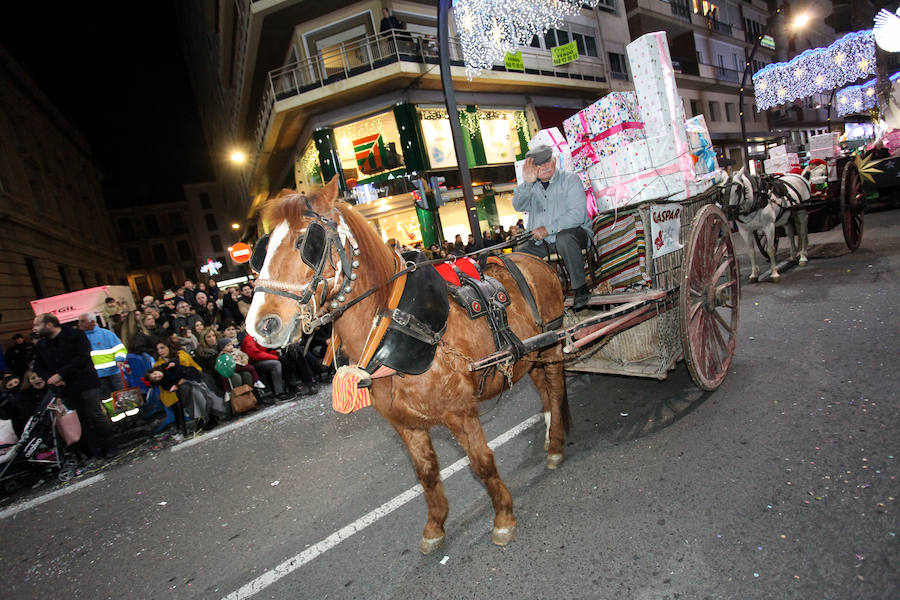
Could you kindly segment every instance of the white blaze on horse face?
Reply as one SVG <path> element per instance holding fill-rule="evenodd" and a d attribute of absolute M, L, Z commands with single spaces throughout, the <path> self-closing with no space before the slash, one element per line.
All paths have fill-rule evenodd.
<path fill-rule="evenodd" d="M 260 279 L 266 279 L 270 278 L 270 265 L 272 257 L 277 253 L 284 240 L 290 233 L 290 227 L 285 219 L 271 233 L 267 248 L 266 257 L 259 276 Z M 256 338 L 260 337 L 255 328 L 261 306 L 266 301 L 266 294 L 254 294 L 250 308 L 246 317 L 246 328 L 248 332 Z"/>

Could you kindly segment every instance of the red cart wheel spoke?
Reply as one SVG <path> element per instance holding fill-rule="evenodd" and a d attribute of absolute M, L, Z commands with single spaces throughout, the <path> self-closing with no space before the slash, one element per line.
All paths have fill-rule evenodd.
<path fill-rule="evenodd" d="M 707 205 L 700 210 L 694 219 L 685 247 L 682 266 L 684 278 L 680 295 L 680 319 L 685 362 L 694 381 L 702 389 L 710 391 L 718 387 L 724 379 L 733 358 L 738 326 L 738 311 L 740 291 L 738 266 L 729 225 L 721 210 L 713 205 Z"/>

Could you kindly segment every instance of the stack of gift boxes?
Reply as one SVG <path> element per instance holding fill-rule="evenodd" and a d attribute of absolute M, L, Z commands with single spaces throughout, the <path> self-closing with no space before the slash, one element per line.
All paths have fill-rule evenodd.
<path fill-rule="evenodd" d="M 764 168 L 766 173 L 771 174 L 781 174 L 790 173 L 792 169 L 800 167 L 799 156 L 795 146 L 781 145 L 769 149 L 768 154 L 769 158 L 764 161 Z"/>

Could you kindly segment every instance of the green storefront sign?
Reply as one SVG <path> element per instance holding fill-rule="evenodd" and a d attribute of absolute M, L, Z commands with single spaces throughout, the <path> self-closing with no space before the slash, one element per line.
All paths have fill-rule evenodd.
<path fill-rule="evenodd" d="M 579 56 L 576 42 L 572 40 L 572 42 L 559 46 L 551 48 L 552 57 L 554 66 L 558 66 L 572 62 L 578 59 Z"/>
<path fill-rule="evenodd" d="M 524 64 L 522 55 L 521 51 L 518 51 L 514 53 L 507 53 L 505 57 L 505 66 L 507 70 L 511 70 L 524 71 Z"/>

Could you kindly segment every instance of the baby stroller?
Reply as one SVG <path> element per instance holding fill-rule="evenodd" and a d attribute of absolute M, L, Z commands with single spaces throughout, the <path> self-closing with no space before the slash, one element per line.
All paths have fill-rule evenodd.
<path fill-rule="evenodd" d="M 36 467 L 42 467 L 57 472 L 58 481 L 67 482 L 74 477 L 78 463 L 74 455 L 68 451 L 66 441 L 58 434 L 56 424 L 59 415 L 67 410 L 57 400 L 57 395 L 49 387 L 33 414 L 28 420 L 18 442 L 14 444 L 0 445 L 0 485 L 7 490 L 14 489 L 17 485 L 15 480 L 22 478 L 34 473 Z"/>

